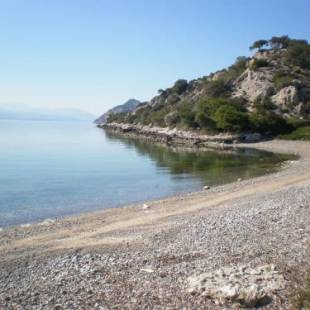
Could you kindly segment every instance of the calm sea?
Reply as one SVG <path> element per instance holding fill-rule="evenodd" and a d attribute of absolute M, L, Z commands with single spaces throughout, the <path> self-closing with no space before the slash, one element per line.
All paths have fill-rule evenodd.
<path fill-rule="evenodd" d="M 282 155 L 275 155 L 271 153 L 252 150 L 239 150 L 235 153 L 222 154 L 214 152 L 179 150 L 151 144 L 137 139 L 125 139 L 118 135 L 106 133 L 91 123 L 78 123 L 27 121 L 0 121 L 0 226 L 4 226 L 39 221 L 46 218 L 51 218 L 105 208 L 114 207 L 199 189 L 205 184 L 212 185 L 233 181 L 240 177 L 247 178 L 263 174 L 274 169 L 286 157 Z"/>

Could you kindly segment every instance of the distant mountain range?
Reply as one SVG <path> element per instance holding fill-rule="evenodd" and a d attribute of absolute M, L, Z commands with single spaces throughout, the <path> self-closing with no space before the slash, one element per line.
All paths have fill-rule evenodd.
<path fill-rule="evenodd" d="M 124 104 L 116 106 L 105 113 L 94 121 L 97 124 L 104 124 L 106 123 L 109 116 L 109 115 L 119 113 L 125 113 L 132 112 L 141 102 L 135 99 L 129 99 L 129 100 L 124 103 Z"/>
<path fill-rule="evenodd" d="M 92 114 L 78 109 L 71 108 L 59 109 L 37 108 L 31 107 L 27 105 L 23 104 L 9 103 L 0 103 L 0 120 L 35 120 L 58 121 L 92 121 L 96 117 Z"/>

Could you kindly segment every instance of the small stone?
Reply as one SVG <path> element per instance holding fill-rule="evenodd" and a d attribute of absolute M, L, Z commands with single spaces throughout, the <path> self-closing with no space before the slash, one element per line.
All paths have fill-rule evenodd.
<path fill-rule="evenodd" d="M 145 268 L 140 270 L 148 273 L 153 273 L 154 271 L 154 270 L 149 268 Z"/>
<path fill-rule="evenodd" d="M 145 210 L 151 209 L 150 208 L 150 206 L 146 205 L 148 204 L 143 204 L 143 205 L 142 209 Z"/>
<path fill-rule="evenodd" d="M 203 187 L 203 190 L 209 190 L 210 188 L 211 187 L 207 185 Z"/>

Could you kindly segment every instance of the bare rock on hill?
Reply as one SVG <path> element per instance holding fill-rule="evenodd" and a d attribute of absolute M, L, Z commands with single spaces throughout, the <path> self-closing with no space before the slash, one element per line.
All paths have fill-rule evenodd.
<path fill-rule="evenodd" d="M 262 96 L 260 97 L 270 96 L 274 91 L 272 80 L 272 71 L 269 69 L 262 69 L 259 71 L 254 71 L 247 68 L 244 73 L 236 80 L 235 85 L 236 89 L 233 96 L 247 98 L 248 101 L 253 102 L 257 97 Z"/>
<path fill-rule="evenodd" d="M 293 104 L 295 105 L 298 104 L 298 92 L 295 86 L 291 85 L 281 89 L 278 93 L 273 96 L 272 97 L 272 101 L 278 106 L 282 108 L 284 108 L 288 105 Z"/>

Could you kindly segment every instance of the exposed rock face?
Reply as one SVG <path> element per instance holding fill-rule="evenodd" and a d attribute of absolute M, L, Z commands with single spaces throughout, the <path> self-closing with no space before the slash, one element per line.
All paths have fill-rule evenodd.
<path fill-rule="evenodd" d="M 216 300 L 220 304 L 224 304 L 228 302 L 236 302 L 248 307 L 262 306 L 270 302 L 272 298 L 272 294 L 277 291 L 285 288 L 285 281 L 282 275 L 276 271 L 276 267 L 273 265 L 267 265 L 254 268 L 244 266 L 229 268 L 222 268 L 218 270 L 202 274 L 198 276 L 193 276 L 188 279 L 188 291 L 192 294 L 199 294 Z"/>
<path fill-rule="evenodd" d="M 237 97 L 245 97 L 248 101 L 253 102 L 257 97 L 262 96 L 262 97 L 266 96 L 270 96 L 274 91 L 273 85 L 271 81 L 272 79 L 272 72 L 268 69 L 263 68 L 258 71 L 255 71 L 248 69 L 235 81 L 235 87 L 236 89 L 233 95 Z"/>
<path fill-rule="evenodd" d="M 298 98 L 299 100 L 298 93 L 296 87 L 291 85 L 281 89 L 280 91 L 273 96 L 272 97 L 272 101 L 278 106 L 282 108 L 284 108 L 291 104 L 295 105 L 294 106 L 298 104 Z"/>
<path fill-rule="evenodd" d="M 133 111 L 140 103 L 141 102 L 135 99 L 129 99 L 128 101 L 121 105 L 119 105 L 109 110 L 101 116 L 94 121 L 97 124 L 105 124 L 108 118 L 111 113 L 125 113 Z"/>

